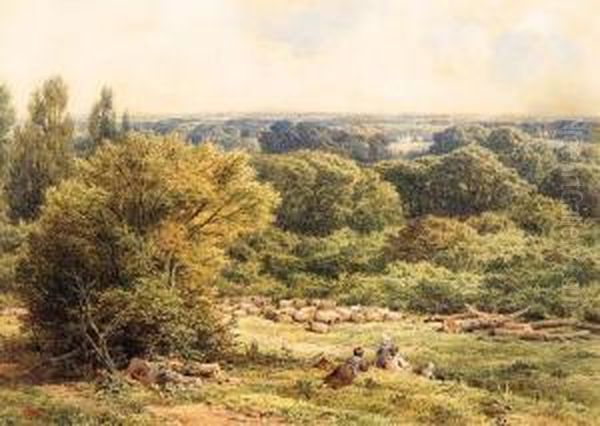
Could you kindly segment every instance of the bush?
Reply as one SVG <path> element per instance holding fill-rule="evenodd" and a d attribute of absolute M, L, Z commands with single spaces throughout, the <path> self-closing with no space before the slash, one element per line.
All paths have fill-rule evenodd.
<path fill-rule="evenodd" d="M 474 240 L 477 235 L 476 231 L 467 225 L 455 219 L 431 216 L 427 216 L 411 222 L 404 227 L 395 235 L 390 238 L 386 251 L 386 258 L 392 261 L 399 260 L 411 262 L 431 261 L 453 248 L 457 247 L 459 243 Z"/>
<path fill-rule="evenodd" d="M 539 194 L 533 194 L 522 198 L 509 208 L 508 213 L 511 219 L 523 229 L 531 233 L 541 235 L 548 235 L 556 231 L 575 225 L 575 218 L 566 205 L 561 202 Z"/>
<path fill-rule="evenodd" d="M 398 195 L 390 184 L 382 180 L 378 174 L 371 170 L 361 168 L 354 162 L 335 155 L 319 152 L 300 151 L 292 154 L 263 156 L 254 161 L 260 177 L 274 186 L 281 194 L 282 201 L 277 211 L 277 225 L 283 230 L 300 234 L 321 237 L 327 236 L 343 228 L 350 228 L 358 232 L 367 233 L 383 230 L 387 226 L 399 223 L 402 218 L 402 208 Z"/>
<path fill-rule="evenodd" d="M 442 267 L 437 267 L 426 262 L 412 264 L 398 262 L 390 266 L 388 275 L 396 281 L 396 285 L 392 286 L 392 281 L 387 281 L 386 290 L 389 306 L 395 308 L 403 308 L 422 313 L 443 314 L 458 312 L 464 309 L 466 303 L 472 303 L 478 294 L 481 277 L 476 274 L 466 273 L 456 273 Z"/>
<path fill-rule="evenodd" d="M 584 300 L 580 309 L 580 314 L 581 318 L 587 321 L 595 323 L 600 324 L 600 284 L 594 287 L 584 291 L 580 300 Z"/>
<path fill-rule="evenodd" d="M 425 262 L 413 263 L 397 262 L 390 265 L 385 274 L 371 275 L 358 274 L 342 278 L 340 283 L 338 299 L 343 304 L 354 304 L 386 306 L 396 310 L 410 310 L 421 313 L 451 313 L 463 310 L 466 303 L 472 302 L 477 294 L 481 277 L 475 274 L 465 273 L 456 273 L 444 268 Z"/>
<path fill-rule="evenodd" d="M 543 141 L 533 140 L 527 135 L 513 128 L 502 128 L 492 131 L 488 137 L 481 145 L 496 153 L 501 162 L 508 167 L 515 169 L 523 179 L 533 184 L 538 185 L 542 182 L 545 177 L 557 164 L 557 159 L 555 154 L 550 145 Z"/>
<path fill-rule="evenodd" d="M 225 250 L 241 234 L 265 225 L 276 198 L 270 190 L 253 179 L 253 172 L 242 154 L 222 154 L 208 145 L 194 148 L 172 138 L 153 138 L 133 134 L 117 145 L 107 145 L 99 149 L 94 156 L 80 164 L 76 176 L 49 193 L 39 221 L 29 237 L 25 254 L 19 264 L 20 291 L 30 311 L 30 326 L 43 349 L 52 355 L 75 354 L 79 362 L 114 368 L 132 356 L 177 353 L 184 355 L 210 356 L 226 347 L 229 336 L 212 301 L 211 285 L 225 262 Z"/>
<path fill-rule="evenodd" d="M 15 280 L 16 266 L 22 245 L 26 239 L 30 226 L 23 224 L 12 224 L 4 215 L 0 214 L 0 292 L 10 292 L 15 290 Z"/>
<path fill-rule="evenodd" d="M 375 275 L 356 274 L 345 277 L 342 277 L 340 281 L 340 291 L 336 298 L 341 304 L 350 305 L 379 306 L 387 306 L 397 308 L 391 300 L 390 295 L 387 291 L 388 287 L 392 287 L 397 283 L 394 279 L 385 275 Z"/>
<path fill-rule="evenodd" d="M 515 223 L 509 218 L 507 214 L 492 212 L 486 212 L 475 216 L 471 216 L 464 222 L 476 231 L 481 235 L 495 234 L 501 232 L 515 229 Z"/>
<path fill-rule="evenodd" d="M 483 281 L 479 303 L 487 310 L 509 312 L 529 307 L 528 316 L 542 318 L 555 316 L 566 317 L 574 315 L 581 310 L 582 301 L 589 301 L 588 296 L 595 294 L 598 288 L 598 259 L 594 252 L 582 249 L 577 241 L 566 241 L 538 240 L 530 243 L 526 250 L 506 262 L 503 267 L 488 271 Z"/>
<path fill-rule="evenodd" d="M 249 235 L 237 241 L 230 251 L 232 261 L 225 270 L 223 275 L 224 281 L 221 286 L 225 295 L 241 291 L 247 294 L 257 293 L 278 297 L 288 297 L 292 295 L 322 297 L 331 293 L 336 281 L 342 276 L 358 273 L 379 273 L 385 268 L 382 253 L 386 240 L 386 235 L 382 233 L 362 234 L 346 228 L 338 231 L 327 237 L 314 237 L 298 235 L 272 227 L 262 232 Z"/>
<path fill-rule="evenodd" d="M 583 218 L 600 218 L 600 166 L 595 164 L 572 163 L 558 166 L 545 178 L 540 187 L 542 193 L 563 202 Z"/>

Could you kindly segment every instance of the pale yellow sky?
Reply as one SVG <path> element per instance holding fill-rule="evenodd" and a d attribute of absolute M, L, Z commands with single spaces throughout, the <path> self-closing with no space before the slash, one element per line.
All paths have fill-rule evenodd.
<path fill-rule="evenodd" d="M 114 88 L 118 105 L 135 113 L 182 113 L 241 111 L 301 111 L 389 113 L 578 114 L 595 115 L 600 113 L 600 43 L 600 0 L 0 0 L 0 80 L 9 86 L 21 113 L 33 88 L 50 75 L 61 74 L 71 87 L 71 112 L 86 114 L 103 84 Z"/>

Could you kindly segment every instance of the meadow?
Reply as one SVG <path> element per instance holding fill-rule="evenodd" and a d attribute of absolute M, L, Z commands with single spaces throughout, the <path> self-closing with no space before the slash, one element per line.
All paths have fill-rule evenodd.
<path fill-rule="evenodd" d="M 193 388 L 147 388 L 116 377 L 109 380 L 51 380 L 27 371 L 36 358 L 18 343 L 23 338 L 16 317 L 4 314 L 0 319 L 0 333 L 3 351 L 0 361 L 0 425 L 132 424 L 151 425 L 174 424 L 248 424 L 399 425 L 421 424 L 444 425 L 594 425 L 600 416 L 600 339 L 570 342 L 526 342 L 509 338 L 495 338 L 473 334 L 454 335 L 437 332 L 419 316 L 409 316 L 399 322 L 339 325 L 325 335 L 310 333 L 295 324 L 280 324 L 253 316 L 240 319 L 236 329 L 238 345 L 235 358 L 222 364 L 228 379 L 221 383 L 210 381 Z M 364 346 L 370 359 L 385 333 L 399 345 L 402 354 L 414 365 L 434 361 L 438 379 L 430 380 L 407 371 L 393 372 L 371 368 L 347 388 L 333 390 L 322 386 L 322 379 L 327 372 L 313 367 L 314 360 L 323 354 L 334 361 L 346 359 L 354 346 Z"/>

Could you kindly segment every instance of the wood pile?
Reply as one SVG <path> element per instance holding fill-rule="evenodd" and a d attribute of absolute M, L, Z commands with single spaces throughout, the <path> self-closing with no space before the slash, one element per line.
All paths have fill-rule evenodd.
<path fill-rule="evenodd" d="M 492 336 L 509 336 L 525 340 L 542 341 L 564 341 L 581 338 L 588 338 L 594 333 L 600 333 L 600 325 L 581 322 L 574 319 L 553 319 L 528 322 L 522 320 L 523 315 L 527 313 L 528 308 L 509 314 L 488 313 L 478 310 L 471 306 L 467 306 L 467 312 L 451 315 L 437 315 L 429 317 L 425 321 L 438 323 L 437 327 L 439 331 L 450 333 L 466 333 L 478 331 L 485 331 Z"/>
<path fill-rule="evenodd" d="M 197 386 L 202 384 L 204 379 L 213 379 L 220 382 L 226 379 L 218 363 L 202 363 L 191 361 L 168 360 L 156 361 L 151 361 L 139 358 L 132 358 L 125 372 L 126 376 L 130 379 L 150 387 L 154 386 L 177 385 L 188 385 Z"/>

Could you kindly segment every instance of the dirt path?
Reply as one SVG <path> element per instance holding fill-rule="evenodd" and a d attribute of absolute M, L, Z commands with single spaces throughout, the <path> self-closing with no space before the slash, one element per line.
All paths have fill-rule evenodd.
<path fill-rule="evenodd" d="M 146 408 L 151 414 L 162 419 L 169 425 L 196 426 L 197 425 L 227 426 L 240 425 L 260 426 L 271 425 L 276 426 L 285 424 L 281 420 L 273 418 L 261 418 L 233 412 L 225 409 L 211 407 L 203 404 L 191 404 L 168 407 L 166 406 L 150 406 Z"/>

